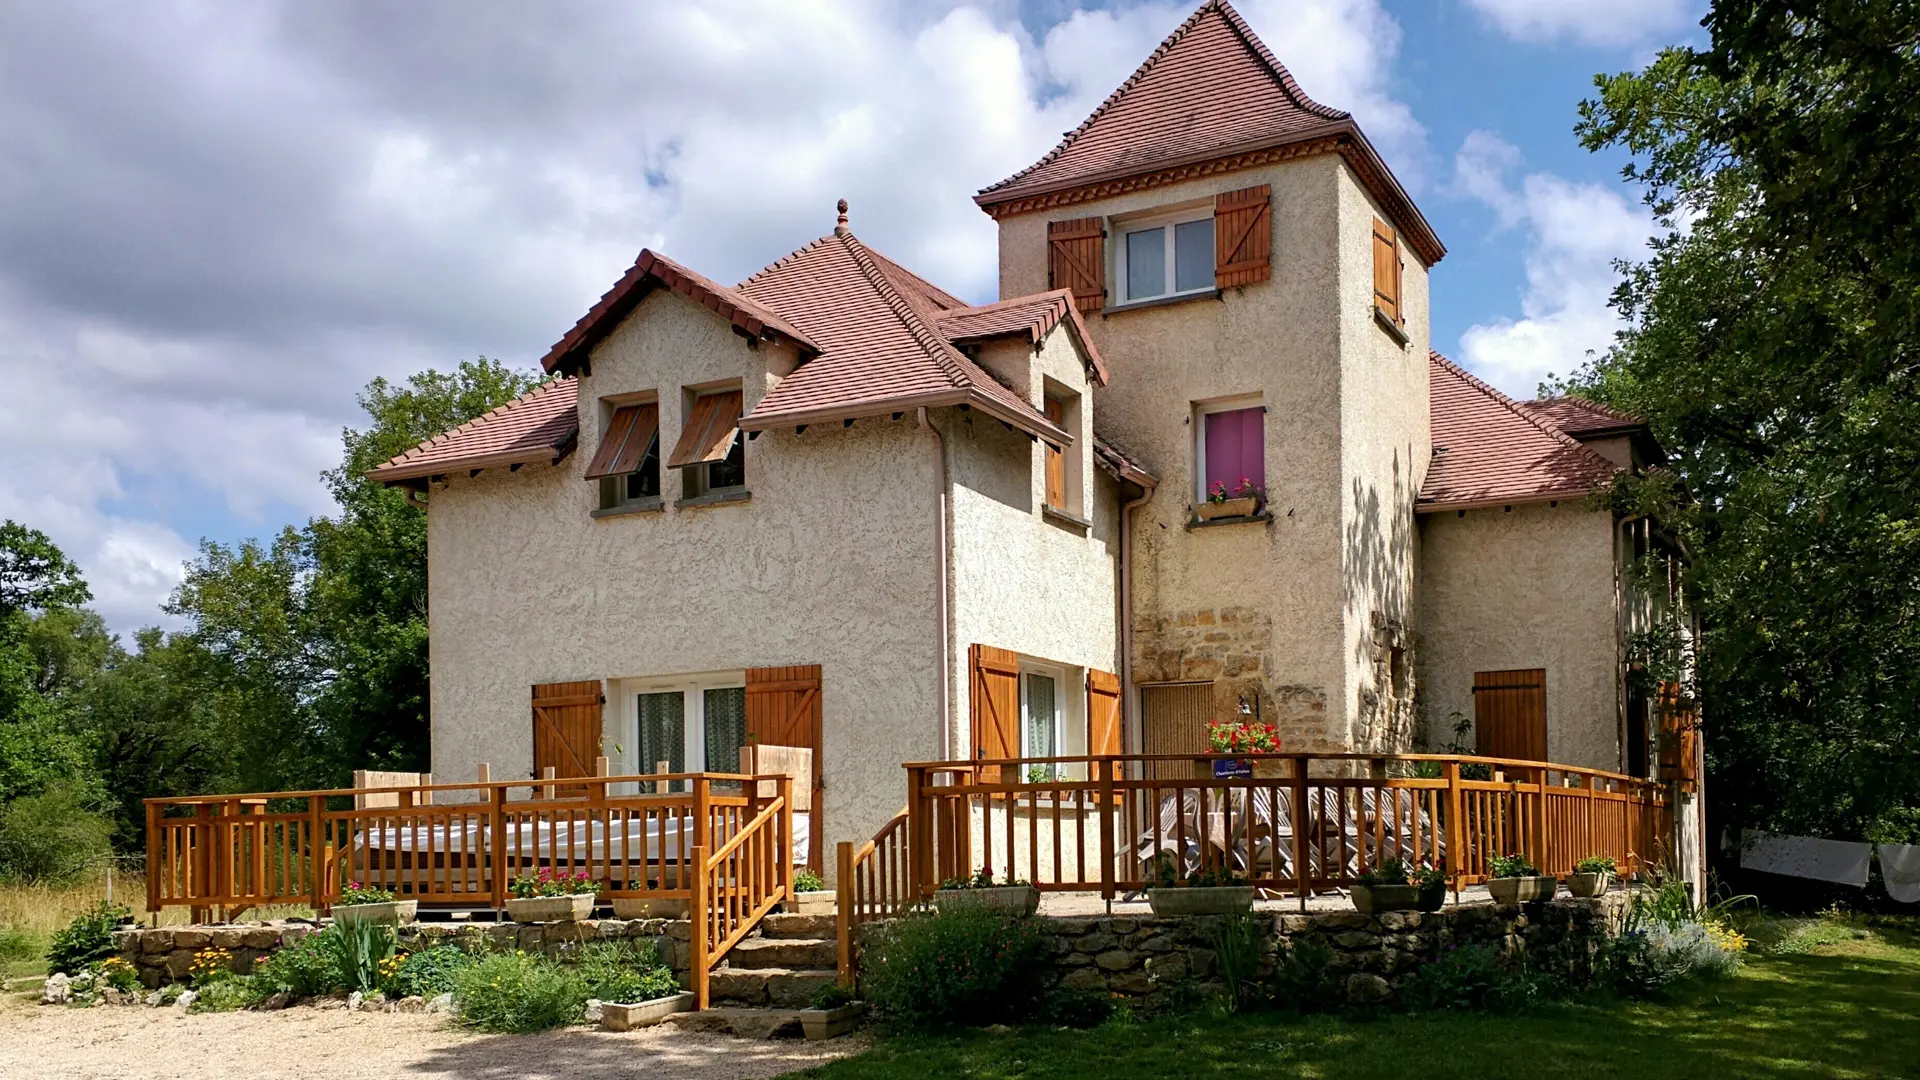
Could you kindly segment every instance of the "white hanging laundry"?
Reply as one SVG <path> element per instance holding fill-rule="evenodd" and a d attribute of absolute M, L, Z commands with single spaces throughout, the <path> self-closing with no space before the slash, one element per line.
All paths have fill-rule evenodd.
<path fill-rule="evenodd" d="M 1890 897 L 1899 903 L 1920 903 L 1920 844 L 1878 844 L 1878 852 L 1884 884 Z"/>
<path fill-rule="evenodd" d="M 1873 848 L 1869 843 L 1838 841 L 1807 837 L 1777 835 L 1746 829 L 1742 834 L 1741 867 L 1752 870 L 1863 887 L 1867 884 Z"/>

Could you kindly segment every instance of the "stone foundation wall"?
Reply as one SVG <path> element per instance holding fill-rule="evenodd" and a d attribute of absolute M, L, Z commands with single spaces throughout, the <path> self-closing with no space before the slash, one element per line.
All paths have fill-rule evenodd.
<path fill-rule="evenodd" d="M 651 943 L 675 971 L 684 974 L 690 965 L 690 923 L 685 920 L 643 919 L 607 919 L 540 924 L 491 923 L 412 923 L 398 928 L 399 949 L 410 952 L 451 943 L 477 951 L 521 950 L 560 957 L 590 941 L 627 939 L 638 947 Z M 115 932 L 120 957 L 137 966 L 143 983 L 151 990 L 175 982 L 185 983 L 195 954 L 208 949 L 225 949 L 231 954 L 230 969 L 237 974 L 251 974 L 258 961 L 320 929 L 310 922 L 275 922 L 211 926 L 135 928 Z"/>
<path fill-rule="evenodd" d="M 1261 973 L 1271 972 L 1277 954 L 1309 941 L 1325 947 L 1348 1001 L 1355 1004 L 1383 1004 L 1428 959 L 1453 946 L 1486 945 L 1506 956 L 1524 955 L 1536 969 L 1575 976 L 1589 971 L 1599 945 L 1618 933 L 1626 895 L 1616 892 L 1598 900 L 1560 899 L 1508 912 L 1483 903 L 1444 909 L 1437 913 L 1257 913 L 1263 928 Z M 1222 992 L 1215 947 L 1218 916 L 1173 918 L 1100 916 L 1040 919 L 1053 935 L 1059 985 L 1141 999 L 1180 986 L 1197 986 L 1204 991 Z"/>

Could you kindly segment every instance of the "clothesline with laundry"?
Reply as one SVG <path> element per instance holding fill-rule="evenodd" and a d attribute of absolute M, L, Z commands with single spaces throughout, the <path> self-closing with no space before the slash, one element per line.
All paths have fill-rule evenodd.
<path fill-rule="evenodd" d="M 1877 853 L 1888 896 L 1900 903 L 1920 903 L 1920 845 L 1840 841 L 1812 837 L 1780 835 L 1756 830 L 1742 832 L 1740 865 L 1745 869 L 1865 888 L 1869 881 L 1871 864 Z"/>

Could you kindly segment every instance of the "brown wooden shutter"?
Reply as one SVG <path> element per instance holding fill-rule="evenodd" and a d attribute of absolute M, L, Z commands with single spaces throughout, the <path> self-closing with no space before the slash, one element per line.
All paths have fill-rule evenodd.
<path fill-rule="evenodd" d="M 694 402 L 668 465 L 674 468 L 724 460 L 731 449 L 743 410 L 743 392 L 738 390 L 702 394 Z"/>
<path fill-rule="evenodd" d="M 1475 672 L 1473 691 L 1474 700 L 1476 753 L 1482 756 L 1537 761 L 1547 761 L 1546 700 L 1546 672 L 1542 669 Z"/>
<path fill-rule="evenodd" d="M 1396 230 L 1376 217 L 1373 221 L 1373 256 L 1374 302 L 1377 310 L 1398 325 L 1404 325 L 1404 314 L 1402 310 L 1402 271 Z"/>
<path fill-rule="evenodd" d="M 630 474 L 638 469 L 658 430 L 658 403 L 650 403 L 622 406 L 615 409 L 600 443 L 585 475 L 589 479 Z"/>
<path fill-rule="evenodd" d="M 1206 729 L 1214 714 L 1214 685 L 1210 682 L 1145 685 L 1140 688 L 1140 700 L 1143 752 L 1149 755 L 1197 755 L 1211 752 Z M 1170 779 L 1198 777 L 1200 769 L 1195 761 L 1163 761 L 1148 763 L 1149 778 Z"/>
<path fill-rule="evenodd" d="M 809 867 L 819 873 L 824 868 L 823 791 L 823 725 L 820 664 L 747 669 L 745 676 L 747 741 L 755 744 L 804 747 L 812 749 L 811 812 Z"/>
<path fill-rule="evenodd" d="M 534 777 L 542 777 L 546 768 L 552 767 L 556 778 L 585 777 L 593 774 L 593 763 L 601 754 L 602 722 L 604 698 L 599 680 L 533 684 L 531 691 Z M 556 794 L 562 797 L 576 797 L 585 794 L 585 785 L 569 785 L 556 788 Z"/>
<path fill-rule="evenodd" d="M 1056 509 L 1066 509 L 1066 479 L 1064 454 L 1062 448 L 1049 443 L 1043 443 L 1045 458 L 1046 505 Z M 1056 425 L 1064 427 L 1064 408 L 1058 400 L 1049 397 L 1044 402 L 1046 418 Z"/>
<path fill-rule="evenodd" d="M 1019 672 L 1017 655 L 1007 650 L 975 644 L 969 648 L 971 733 L 974 759 L 1011 759 L 1020 757 L 1019 720 Z M 996 766 L 981 770 L 982 781 L 990 783 L 1000 782 L 1001 768 Z"/>
<path fill-rule="evenodd" d="M 1269 184 L 1219 194 L 1216 198 L 1215 215 L 1216 288 L 1224 289 L 1268 280 L 1271 275 L 1271 190 Z"/>
<path fill-rule="evenodd" d="M 1086 681 L 1088 730 L 1087 751 L 1092 755 L 1119 754 L 1123 752 L 1121 685 L 1117 675 L 1089 668 Z"/>
<path fill-rule="evenodd" d="M 1070 289 L 1080 310 L 1100 310 L 1106 303 L 1104 232 L 1103 218 L 1091 217 L 1050 222 L 1048 226 L 1049 261 L 1049 288 L 1054 289 Z"/>
<path fill-rule="evenodd" d="M 1684 697 L 1680 684 L 1676 682 L 1663 682 L 1658 693 L 1660 773 L 1661 779 L 1679 781 L 1690 786 L 1697 777 L 1697 713 L 1693 704 Z"/>

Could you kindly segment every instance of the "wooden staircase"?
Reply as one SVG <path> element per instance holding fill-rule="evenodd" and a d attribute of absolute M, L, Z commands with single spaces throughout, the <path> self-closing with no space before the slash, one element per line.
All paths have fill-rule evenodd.
<path fill-rule="evenodd" d="M 710 998 L 716 1004 L 793 1009 L 807 1008 L 817 990 L 838 980 L 836 917 L 830 914 L 811 915 L 776 913 L 764 916 L 753 932 L 733 946 L 709 976 Z"/>

